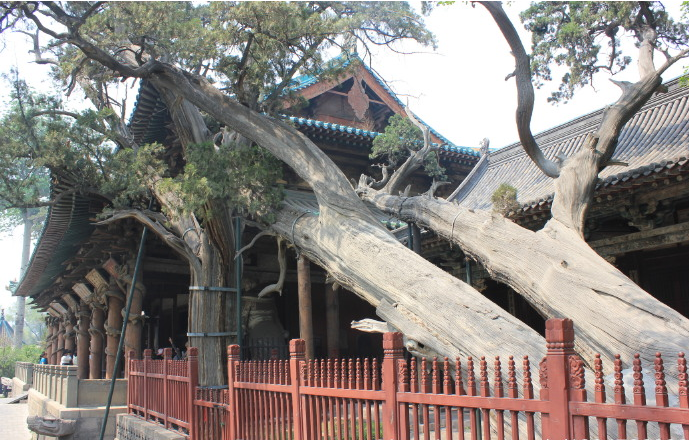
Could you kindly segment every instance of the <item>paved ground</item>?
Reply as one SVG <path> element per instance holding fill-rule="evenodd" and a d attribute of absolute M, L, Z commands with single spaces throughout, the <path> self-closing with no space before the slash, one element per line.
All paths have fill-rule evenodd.
<path fill-rule="evenodd" d="M 26 440 L 30 439 L 30 433 L 26 424 L 26 420 L 28 413 L 27 403 L 7 404 L 10 399 L 0 398 L 0 440 Z"/>

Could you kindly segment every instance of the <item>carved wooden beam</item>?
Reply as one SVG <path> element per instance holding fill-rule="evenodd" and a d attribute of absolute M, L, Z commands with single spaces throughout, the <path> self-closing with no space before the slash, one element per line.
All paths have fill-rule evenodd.
<path fill-rule="evenodd" d="M 100 291 L 102 289 L 107 289 L 108 285 L 108 282 L 103 276 L 97 269 L 93 269 L 85 276 L 86 280 L 94 287 L 96 291 Z"/>
<path fill-rule="evenodd" d="M 689 240 L 689 223 L 682 223 L 680 224 L 653 229 L 611 238 L 603 239 L 588 243 L 594 250 L 602 256 L 618 255 L 630 252 L 681 243 Z"/>

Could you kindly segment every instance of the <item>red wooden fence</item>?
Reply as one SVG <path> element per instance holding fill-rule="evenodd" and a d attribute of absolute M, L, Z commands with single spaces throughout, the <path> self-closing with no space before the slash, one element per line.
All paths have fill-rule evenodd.
<path fill-rule="evenodd" d="M 467 358 L 463 364 L 460 359 L 404 360 L 402 338 L 399 333 L 386 333 L 383 340 L 384 357 L 380 365 L 376 359 L 350 359 L 304 360 L 304 340 L 291 340 L 289 360 L 241 361 L 239 345 L 228 346 L 228 387 L 224 389 L 197 388 L 197 351 L 191 348 L 188 362 L 170 360 L 170 352 L 163 361 L 151 360 L 149 351 L 142 361 L 133 360 L 130 366 L 129 412 L 183 433 L 193 440 L 310 440 L 323 439 L 352 440 L 397 439 L 402 440 L 501 439 L 574 439 L 618 437 L 631 438 L 670 438 L 670 424 L 681 427 L 684 438 L 689 439 L 689 404 L 686 361 L 683 352 L 678 356 L 679 407 L 669 407 L 663 360 L 658 353 L 654 362 L 656 405 L 646 404 L 641 362 L 637 354 L 633 363 L 634 379 L 634 403 L 625 402 L 621 360 L 618 355 L 615 362 L 615 382 L 611 402 L 607 402 L 602 363 L 598 356 L 594 365 L 595 387 L 593 401 L 588 401 L 585 387 L 583 362 L 573 351 L 574 332 L 571 319 L 550 319 L 546 327 L 547 355 L 539 364 L 540 397 L 534 397 L 530 361 L 526 356 L 518 362 L 511 357 L 505 362 L 497 357 L 493 360 Z M 489 381 L 489 368 L 494 379 Z"/>

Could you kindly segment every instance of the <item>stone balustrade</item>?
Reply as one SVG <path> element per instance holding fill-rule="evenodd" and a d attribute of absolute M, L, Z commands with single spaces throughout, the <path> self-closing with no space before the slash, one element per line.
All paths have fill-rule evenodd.
<path fill-rule="evenodd" d="M 34 364 L 33 369 L 33 388 L 46 397 L 66 407 L 76 407 L 79 384 L 79 380 L 77 377 L 77 366 L 71 365 L 48 365 Z"/>
<path fill-rule="evenodd" d="M 23 382 L 30 387 L 33 382 L 33 370 L 34 364 L 29 362 L 15 362 L 15 377 L 19 379 Z"/>

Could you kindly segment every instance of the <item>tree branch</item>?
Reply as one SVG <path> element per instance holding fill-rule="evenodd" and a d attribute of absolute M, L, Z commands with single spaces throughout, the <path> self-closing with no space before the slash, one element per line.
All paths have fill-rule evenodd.
<path fill-rule="evenodd" d="M 537 143 L 531 131 L 530 126 L 534 103 L 534 92 L 531 80 L 530 60 L 519 37 L 518 33 L 502 8 L 500 2 L 485 1 L 480 3 L 487 9 L 502 32 L 510 47 L 516 62 L 516 66 L 514 74 L 516 78 L 518 96 L 517 101 L 516 121 L 520 141 L 525 151 L 542 172 L 553 179 L 559 176 L 559 168 L 557 163 L 546 158 Z"/>
<path fill-rule="evenodd" d="M 423 132 L 424 146 L 418 151 L 410 151 L 410 155 L 405 161 L 392 175 L 383 189 L 383 191 L 392 194 L 398 192 L 402 186 L 411 175 L 414 172 L 422 166 L 425 158 L 431 152 L 437 150 L 437 146 L 433 146 L 430 135 L 430 131 L 428 127 L 420 122 L 408 108 L 405 108 L 405 113 L 413 124 Z"/>
<path fill-rule="evenodd" d="M 287 267 L 285 251 L 284 246 L 284 240 L 282 237 L 278 237 L 277 241 L 278 243 L 278 260 L 280 271 L 277 283 L 269 285 L 264 288 L 258 293 L 258 297 L 262 298 L 273 292 L 277 292 L 281 294 L 283 289 L 285 280 Z"/>
<path fill-rule="evenodd" d="M 184 240 L 175 235 L 162 224 L 161 220 L 166 218 L 162 214 L 149 211 L 143 211 L 135 209 L 127 209 L 114 212 L 108 219 L 95 223 L 97 225 L 107 225 L 126 218 L 131 218 L 138 221 L 150 229 L 176 252 L 191 264 L 196 272 L 201 270 L 201 262 Z"/>

